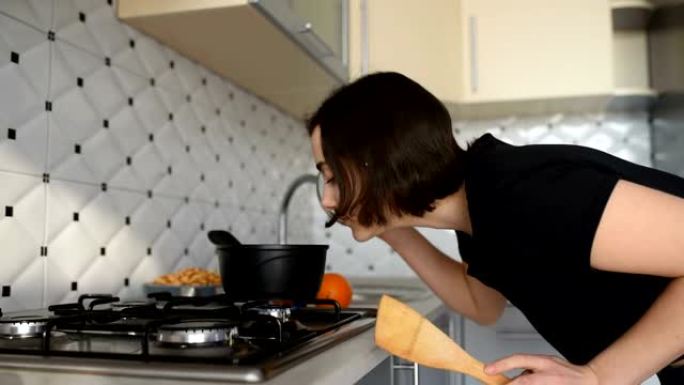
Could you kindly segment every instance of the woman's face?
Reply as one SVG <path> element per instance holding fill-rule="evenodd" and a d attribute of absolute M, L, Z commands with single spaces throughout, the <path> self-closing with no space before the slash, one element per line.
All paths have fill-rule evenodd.
<path fill-rule="evenodd" d="M 321 204 L 324 209 L 329 212 L 335 212 L 339 201 L 339 188 L 330 168 L 326 162 L 323 155 L 320 128 L 316 127 L 311 135 L 312 151 L 315 163 L 324 180 L 324 184 L 321 194 Z M 366 241 L 383 232 L 387 229 L 389 224 L 384 226 L 375 225 L 368 227 L 360 225 L 356 219 L 355 214 L 349 217 L 341 218 L 337 221 L 350 228 L 355 239 L 360 242 Z M 392 220 L 388 218 L 388 223 Z"/>

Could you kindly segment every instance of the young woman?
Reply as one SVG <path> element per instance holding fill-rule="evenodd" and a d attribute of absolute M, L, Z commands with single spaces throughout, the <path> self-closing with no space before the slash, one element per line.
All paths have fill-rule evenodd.
<path fill-rule="evenodd" d="M 420 85 L 397 73 L 374 73 L 338 90 L 321 105 L 308 124 L 315 161 L 323 179 L 322 205 L 332 216 L 329 225 L 337 221 L 349 227 L 358 242 L 377 236 L 389 243 L 447 305 L 480 324 L 493 324 L 502 313 L 507 299 L 521 310 L 541 335 L 566 358 L 520 354 L 486 365 L 486 373 L 493 374 L 517 368 L 526 370 L 510 384 L 540 384 L 615 385 L 637 384 L 657 372 L 663 385 L 684 384 L 684 371 L 674 365 L 684 350 L 684 179 L 649 168 L 639 166 L 593 149 L 566 145 L 511 146 L 486 133 L 463 150 L 453 138 L 450 116 L 442 104 Z M 415 230 L 414 226 L 455 230 L 463 263 L 452 260 L 440 252 Z"/>

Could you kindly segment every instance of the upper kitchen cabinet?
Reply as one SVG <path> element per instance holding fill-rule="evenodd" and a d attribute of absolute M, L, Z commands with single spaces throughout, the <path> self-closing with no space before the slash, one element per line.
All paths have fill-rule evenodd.
<path fill-rule="evenodd" d="M 211 69 L 298 118 L 306 118 L 332 90 L 348 81 L 347 53 L 347 30 L 348 6 L 345 0 L 118 0 L 118 15 L 123 21 Z"/>
<path fill-rule="evenodd" d="M 357 17 L 352 11 L 352 20 L 363 32 L 356 36 L 352 35 L 352 61 L 352 76 L 369 72 L 391 70 L 401 72 L 421 83 L 449 105 L 471 108 L 483 103 L 499 110 L 506 103 L 525 101 L 547 101 L 555 99 L 572 99 L 611 95 L 613 86 L 611 8 L 608 0 L 537 0 L 431 0 L 428 6 L 424 1 L 366 0 L 359 3 L 361 10 Z"/>
<path fill-rule="evenodd" d="M 618 96 L 637 97 L 645 97 L 649 98 L 657 94 L 651 85 L 648 54 L 649 50 L 649 34 L 648 27 L 654 8 L 654 4 L 647 0 L 611 0 L 613 27 L 613 46 L 614 94 Z"/>

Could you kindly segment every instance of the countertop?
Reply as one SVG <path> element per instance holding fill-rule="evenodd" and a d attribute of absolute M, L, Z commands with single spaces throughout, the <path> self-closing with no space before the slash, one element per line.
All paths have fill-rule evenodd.
<path fill-rule="evenodd" d="M 388 357 L 388 353 L 377 347 L 374 343 L 374 327 L 359 335 L 325 351 L 297 366 L 290 369 L 263 384 L 272 385 L 281 385 L 298 383 L 303 384 L 334 385 L 355 383 Z M 360 285 L 395 287 L 422 288 L 426 290 L 426 297 L 415 301 L 407 301 L 407 304 L 426 317 L 431 318 L 437 315 L 443 308 L 443 304 L 418 278 L 351 278 L 352 286 Z"/>

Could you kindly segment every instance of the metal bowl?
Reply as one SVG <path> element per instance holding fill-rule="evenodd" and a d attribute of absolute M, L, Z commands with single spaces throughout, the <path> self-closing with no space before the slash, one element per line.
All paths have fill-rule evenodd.
<path fill-rule="evenodd" d="M 145 295 L 153 293 L 167 292 L 174 296 L 191 297 L 202 297 L 215 295 L 224 292 L 220 286 L 212 285 L 165 285 L 149 283 L 142 285 Z"/>

